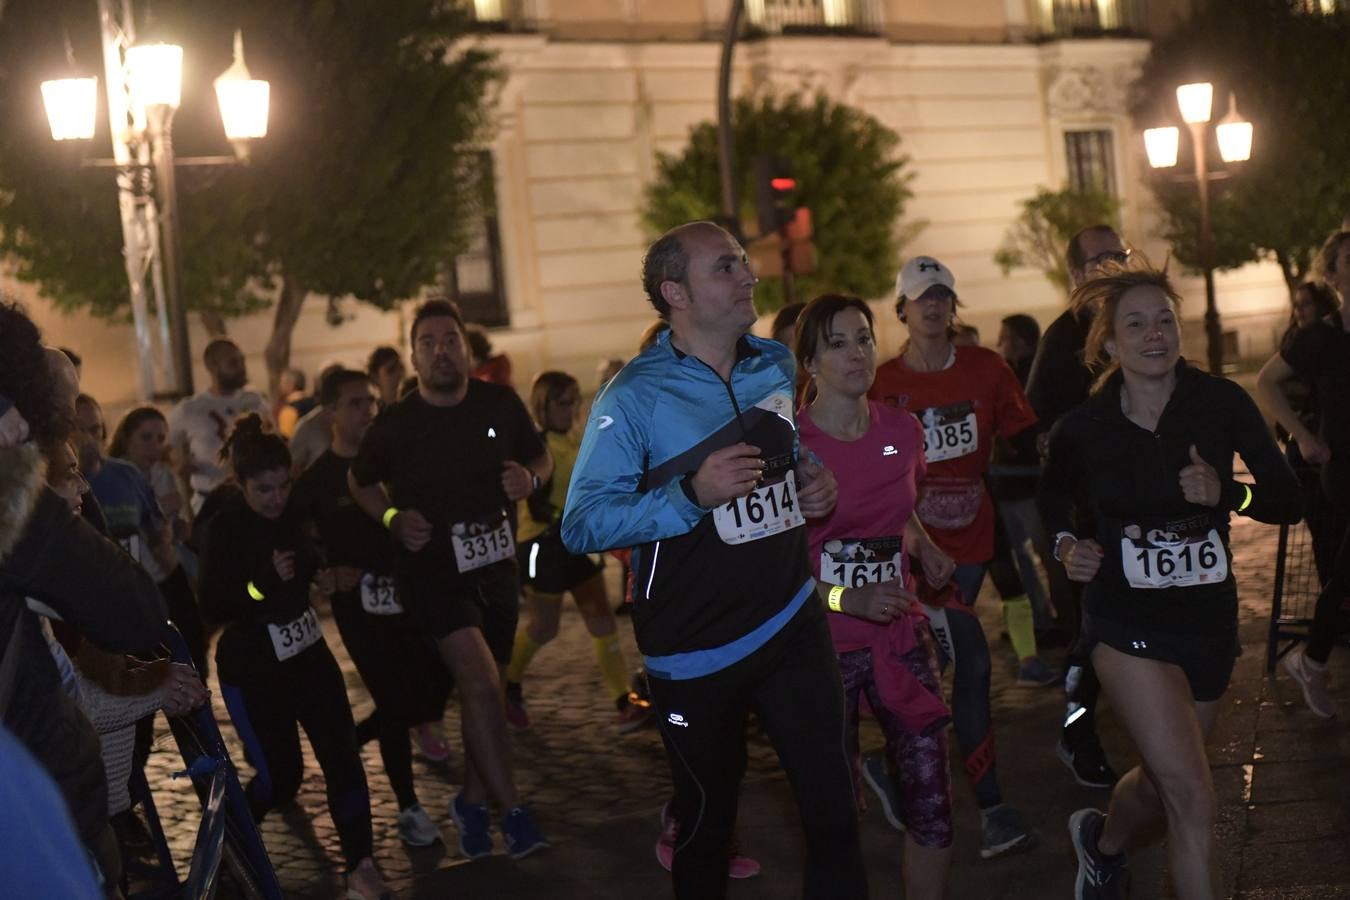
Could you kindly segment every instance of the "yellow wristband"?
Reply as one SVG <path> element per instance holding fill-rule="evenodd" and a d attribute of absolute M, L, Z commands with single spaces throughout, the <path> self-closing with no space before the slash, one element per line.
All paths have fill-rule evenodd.
<path fill-rule="evenodd" d="M 1245 497 L 1241 504 L 1237 508 L 1237 512 L 1242 512 L 1252 503 L 1252 491 L 1250 486 L 1244 483 L 1242 486 L 1245 492 Z"/>
<path fill-rule="evenodd" d="M 255 601 L 262 601 L 264 598 L 264 594 L 256 587 L 252 581 L 247 582 L 247 591 L 250 597 Z"/>
<path fill-rule="evenodd" d="M 394 518 L 399 514 L 400 510 L 391 506 L 383 514 L 381 521 L 386 528 L 391 528 L 391 524 Z"/>
<path fill-rule="evenodd" d="M 828 594 L 827 605 L 831 611 L 843 613 L 841 602 L 842 597 L 845 591 L 845 587 L 836 585 L 829 590 Z"/>

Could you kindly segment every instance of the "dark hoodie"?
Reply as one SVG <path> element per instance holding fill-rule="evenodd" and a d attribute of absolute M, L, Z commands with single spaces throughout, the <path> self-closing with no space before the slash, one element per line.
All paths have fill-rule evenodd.
<path fill-rule="evenodd" d="M 66 503 L 44 485 L 40 452 L 31 442 L 15 448 L 0 449 L 0 704 L 4 723 L 46 768 L 62 791 L 84 842 L 95 853 L 106 874 L 115 875 L 119 863 L 108 825 L 107 786 L 96 732 L 73 700 L 62 691 L 58 671 L 39 625 L 39 617 L 26 606 L 29 596 L 48 606 L 99 648 L 116 653 L 138 652 L 163 640 L 167 616 L 155 581 L 118 546 L 97 533 L 87 522 L 71 513 Z"/>
<path fill-rule="evenodd" d="M 1255 404 L 1239 385 L 1196 369 L 1179 360 L 1176 369 L 1176 387 L 1153 433 L 1130 421 L 1121 410 L 1122 374 L 1118 371 L 1082 405 L 1061 418 L 1051 434 L 1047 464 L 1042 477 L 1038 501 L 1048 533 L 1074 530 L 1069 512 L 1076 488 L 1086 485 L 1097 524 L 1093 535 L 1104 551 L 1103 563 L 1094 580 L 1085 586 L 1083 601 L 1089 614 L 1118 623 L 1148 625 L 1179 633 L 1198 633 L 1232 625 L 1236 611 L 1236 589 L 1228 546 L 1229 516 L 1247 501 L 1246 489 L 1233 478 L 1233 455 L 1239 454 L 1256 480 L 1243 515 L 1268 523 L 1294 523 L 1301 515 L 1298 485 Z M 1204 550 L 1228 554 L 1228 577 L 1211 583 L 1150 589 L 1131 588 L 1125 574 L 1123 557 L 1139 552 L 1136 546 L 1127 551 L 1121 540 L 1132 536 L 1147 543 L 1148 535 L 1206 534 L 1213 529 L 1224 547 Z M 1188 503 L 1179 484 L 1179 471 L 1190 464 L 1191 445 L 1218 474 L 1222 495 L 1216 508 Z"/>

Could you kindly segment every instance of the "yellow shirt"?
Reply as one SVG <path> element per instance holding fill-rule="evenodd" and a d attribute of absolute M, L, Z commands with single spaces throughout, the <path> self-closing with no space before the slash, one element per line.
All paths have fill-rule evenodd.
<path fill-rule="evenodd" d="M 552 516 L 546 521 L 538 521 L 531 515 L 528 504 L 524 499 L 518 502 L 517 544 L 522 544 L 537 537 L 561 519 L 571 476 L 579 450 L 579 439 L 574 433 L 559 433 L 550 431 L 543 436 L 554 464 L 553 476 L 546 487 L 548 503 L 552 506 Z"/>

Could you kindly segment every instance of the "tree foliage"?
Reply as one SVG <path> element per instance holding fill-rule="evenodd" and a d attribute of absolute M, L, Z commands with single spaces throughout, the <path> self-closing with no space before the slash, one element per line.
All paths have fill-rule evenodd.
<path fill-rule="evenodd" d="M 462 5 L 431 0 L 383 0 L 376 4 L 258 0 L 183 0 L 155 6 L 155 22 L 137 22 L 140 40 L 171 39 L 185 48 L 184 90 L 173 131 L 178 155 L 228 153 L 211 81 L 230 64 L 232 32 L 242 28 L 248 65 L 255 77 L 271 81 L 271 112 L 268 137 L 253 142 L 249 165 L 178 170 L 183 293 L 189 307 L 210 316 L 230 316 L 276 304 L 274 331 L 267 350 L 269 368 L 275 372 L 289 360 L 289 336 L 307 292 L 334 298 L 351 295 L 384 308 L 432 283 L 466 240 L 462 230 L 482 192 L 472 189 L 474 151 L 489 127 L 489 90 L 498 73 L 490 54 L 458 42 L 469 25 Z M 38 84 L 64 63 L 63 33 L 69 36 L 77 68 L 103 77 L 96 11 L 92 0 L 7 0 L 0 28 L 0 208 L 0 255 L 62 308 L 85 307 L 104 317 L 125 313 L 129 304 L 114 179 L 108 169 L 80 168 L 80 157 L 109 154 L 105 111 L 94 141 L 59 145 L 50 140 Z"/>
<path fill-rule="evenodd" d="M 1172 34 L 1156 42 L 1135 87 L 1131 106 L 1139 128 L 1174 123 L 1182 128 L 1182 152 L 1176 175 L 1155 177 L 1153 190 L 1166 215 L 1163 232 L 1181 263 L 1198 267 L 1198 196 L 1193 180 L 1184 179 L 1192 166 L 1190 140 L 1176 110 L 1175 89 L 1178 84 L 1205 80 L 1215 84 L 1213 122 L 1226 115 L 1230 91 L 1235 93 L 1241 114 L 1255 125 L 1251 161 L 1227 167 L 1230 178 L 1212 183 L 1211 204 L 1216 268 L 1228 269 L 1273 256 L 1279 263 L 1291 289 L 1308 274 L 1317 247 L 1350 210 L 1350 86 L 1350 11 L 1341 3 L 1337 13 L 1311 12 L 1302 0 L 1225 0 L 1211 3 Z M 1206 153 L 1213 167 L 1224 169 L 1211 128 Z"/>
<path fill-rule="evenodd" d="M 1042 188 L 1032 197 L 1022 202 L 1022 211 L 1005 233 L 1003 241 L 993 258 L 1006 277 L 1014 268 L 1034 268 L 1040 270 L 1053 285 L 1067 293 L 1070 283 L 1065 250 L 1070 238 L 1081 229 L 1103 223 L 1119 228 L 1119 203 L 1112 195 L 1096 190 L 1081 191 L 1066 187 L 1057 191 Z"/>
<path fill-rule="evenodd" d="M 733 107 L 734 175 L 740 188 L 742 222 L 754 222 L 754 159 L 761 154 L 788 159 L 797 182 L 798 203 L 811 209 L 818 256 L 816 272 L 796 278 L 797 296 L 806 300 L 823 291 L 841 291 L 872 298 L 892 290 L 901 242 L 898 224 L 911 193 L 907 157 L 900 153 L 900 137 L 863 111 L 817 96 L 764 94 L 738 98 Z M 692 128 L 687 148 L 679 155 L 660 154 L 656 179 L 647 189 L 643 222 L 656 234 L 688 221 L 715 218 L 721 213 L 717 129 L 711 121 Z M 773 310 L 783 305 L 782 279 L 765 278 L 756 294 L 761 309 Z"/>

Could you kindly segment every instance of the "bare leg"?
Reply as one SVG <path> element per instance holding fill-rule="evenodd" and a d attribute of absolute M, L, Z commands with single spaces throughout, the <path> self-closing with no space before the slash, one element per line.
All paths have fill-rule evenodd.
<path fill-rule="evenodd" d="M 592 637 L 604 637 L 615 633 L 616 629 L 615 617 L 609 605 L 602 572 L 597 573 L 572 589 L 573 596 L 587 628 Z"/>
<path fill-rule="evenodd" d="M 1169 863 L 1178 897 L 1182 900 L 1214 900 L 1216 880 L 1213 871 L 1216 801 L 1204 743 L 1217 715 L 1217 702 L 1197 703 L 1191 698 L 1189 685 L 1181 669 L 1171 664 L 1130 656 L 1100 643 L 1092 652 L 1092 660 L 1101 681 L 1141 755 L 1144 763 L 1124 775 L 1114 788 L 1106 822 L 1097 844 L 1102 853 L 1112 855 L 1121 852 L 1133 839 L 1165 817 L 1167 823 Z"/>
<path fill-rule="evenodd" d="M 903 875 L 905 900 L 943 900 L 947 895 L 947 880 L 953 847 L 937 848 L 920 846 L 907 833 L 905 841 Z"/>
<path fill-rule="evenodd" d="M 488 792 L 500 803 L 504 812 L 520 804 L 513 781 L 505 723 L 501 674 L 478 627 L 465 627 L 457 630 L 438 640 L 437 644 L 440 655 L 452 672 L 459 691 L 462 705 L 462 729 L 465 752 L 465 799 L 471 803 L 484 804 Z"/>
<path fill-rule="evenodd" d="M 528 618 L 525 627 L 530 640 L 540 647 L 552 641 L 558 635 L 562 600 L 562 595 L 540 592 L 526 585 L 523 590 L 526 604 Z"/>

